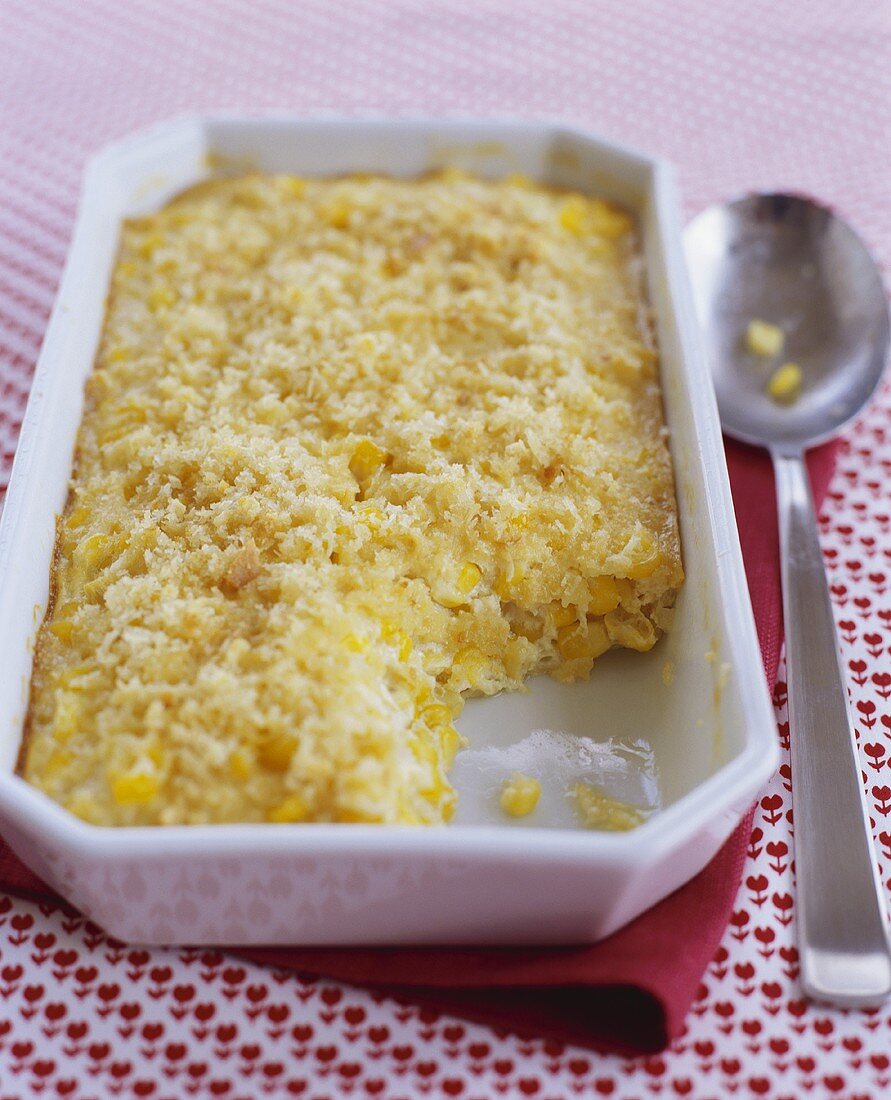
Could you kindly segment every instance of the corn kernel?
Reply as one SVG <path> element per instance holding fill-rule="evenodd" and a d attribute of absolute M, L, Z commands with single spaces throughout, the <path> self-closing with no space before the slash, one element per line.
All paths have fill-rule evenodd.
<path fill-rule="evenodd" d="M 257 751 L 257 758 L 262 766 L 274 772 L 283 773 L 288 770 L 298 743 L 297 738 L 288 734 L 279 734 L 261 743 Z"/>
<path fill-rule="evenodd" d="M 436 806 L 440 801 L 442 797 L 448 789 L 439 776 L 435 771 L 429 786 L 420 788 L 418 793 L 422 799 L 431 805 Z"/>
<path fill-rule="evenodd" d="M 336 198 L 323 205 L 320 211 L 322 217 L 331 227 L 341 229 L 345 228 L 349 225 L 350 209 L 348 204 L 344 198 Z"/>
<path fill-rule="evenodd" d="M 285 187 L 292 197 L 297 198 L 301 198 L 305 194 L 306 186 L 306 181 L 300 177 L 292 176 L 288 176 L 285 180 Z"/>
<path fill-rule="evenodd" d="M 426 737 L 419 737 L 413 741 L 411 747 L 413 754 L 418 761 L 426 763 L 433 767 L 437 767 L 439 763 L 439 754 L 434 743 Z"/>
<path fill-rule="evenodd" d="M 557 632 L 557 649 L 563 659 L 568 660 L 584 657 L 584 640 L 576 624 L 560 627 Z"/>
<path fill-rule="evenodd" d="M 505 670 L 510 678 L 516 680 L 522 679 L 529 663 L 528 658 L 528 648 L 521 642 L 519 638 L 513 637 L 508 642 L 503 651 L 503 659 Z"/>
<path fill-rule="evenodd" d="M 308 813 L 308 808 L 304 800 L 298 795 L 290 795 L 275 807 L 268 811 L 266 816 L 268 821 L 272 823 L 297 823 L 305 820 Z"/>
<path fill-rule="evenodd" d="M 158 792 L 159 786 L 158 780 L 155 776 L 140 772 L 116 776 L 112 781 L 112 794 L 115 802 L 121 805 L 140 805 L 150 802 Z"/>
<path fill-rule="evenodd" d="M 109 349 L 106 355 L 107 361 L 112 363 L 124 361 L 130 354 L 130 349 L 125 346 L 118 345 Z"/>
<path fill-rule="evenodd" d="M 369 641 L 367 637 L 363 635 L 358 635 L 351 633 L 344 637 L 343 642 L 345 648 L 350 652 L 359 653 L 365 651 L 369 645 Z"/>
<path fill-rule="evenodd" d="M 598 235 L 609 240 L 615 240 L 631 231 L 634 224 L 631 218 L 623 211 L 611 203 L 595 199 L 586 199 L 579 195 L 572 195 L 566 199 L 560 209 L 559 218 L 561 226 L 577 236 Z"/>
<path fill-rule="evenodd" d="M 653 536 L 647 531 L 643 531 L 637 538 L 632 551 L 632 560 L 625 570 L 627 577 L 635 580 L 644 579 L 652 575 L 663 561 L 661 552 Z"/>
<path fill-rule="evenodd" d="M 457 590 L 464 595 L 468 594 L 475 588 L 482 578 L 482 572 L 478 566 L 471 562 L 467 562 L 462 567 L 457 577 L 456 586 Z"/>
<path fill-rule="evenodd" d="M 442 726 L 440 736 L 444 767 L 447 769 L 451 767 L 457 753 L 465 744 L 465 740 L 451 724 L 447 726 Z"/>
<path fill-rule="evenodd" d="M 587 205 L 581 196 L 574 195 L 567 198 L 560 208 L 559 219 L 561 226 L 576 236 L 581 236 L 585 233 L 587 222 Z"/>
<path fill-rule="evenodd" d="M 61 619 L 50 624 L 49 628 L 51 632 L 63 642 L 69 642 L 74 634 L 75 627 L 73 622 L 69 620 Z"/>
<path fill-rule="evenodd" d="M 359 508 L 356 513 L 358 520 L 364 524 L 369 530 L 373 532 L 379 529 L 384 514 L 379 506 L 372 504 L 366 504 Z"/>
<path fill-rule="evenodd" d="M 595 787 L 585 782 L 574 785 L 571 791 L 575 802 L 576 810 L 583 824 L 589 828 L 610 831 L 628 831 L 643 823 L 645 817 L 640 811 L 624 802 L 611 798 Z"/>
<path fill-rule="evenodd" d="M 381 637 L 387 643 L 396 647 L 398 656 L 401 661 L 407 660 L 413 649 L 411 638 L 390 620 L 384 619 L 381 623 Z"/>
<path fill-rule="evenodd" d="M 514 817 L 526 816 L 534 810 L 539 800 L 541 792 L 541 785 L 537 779 L 515 771 L 509 779 L 504 782 L 499 801 L 504 812 Z"/>
<path fill-rule="evenodd" d="M 249 778 L 251 774 L 251 767 L 249 759 L 246 753 L 241 750 L 236 750 L 231 753 L 228 762 L 229 773 L 236 779 L 245 780 Z"/>
<path fill-rule="evenodd" d="M 482 577 L 482 572 L 478 566 L 471 562 L 465 562 L 455 578 L 453 591 L 438 596 L 437 601 L 443 606 L 450 608 L 455 608 L 460 606 L 465 602 L 467 597 L 479 583 Z"/>
<path fill-rule="evenodd" d="M 579 616 L 577 607 L 571 605 L 565 606 L 558 601 L 555 601 L 550 604 L 552 618 L 555 625 L 559 628 L 568 627 L 578 622 Z"/>
<path fill-rule="evenodd" d="M 596 199 L 589 201 L 588 207 L 592 230 L 608 239 L 615 240 L 630 232 L 634 226 L 632 218 L 618 207 L 613 204 L 602 200 Z"/>
<path fill-rule="evenodd" d="M 432 692 L 429 686 L 424 683 L 420 683 L 415 693 L 416 713 L 420 714 L 424 704 L 432 698 Z"/>
<path fill-rule="evenodd" d="M 489 667 L 488 661 L 484 654 L 477 648 L 470 646 L 462 649 L 456 654 L 453 665 L 465 678 L 471 687 L 479 686 Z"/>
<path fill-rule="evenodd" d="M 656 634 L 654 626 L 644 615 L 640 614 L 631 619 L 626 619 L 616 615 L 610 615 L 607 619 L 607 627 L 610 638 L 621 646 L 641 652 L 645 652 L 652 648 L 656 640 Z"/>
<path fill-rule="evenodd" d="M 138 246 L 138 250 L 143 257 L 148 258 L 160 247 L 165 243 L 165 239 L 162 233 L 155 231 L 144 237 Z"/>
<path fill-rule="evenodd" d="M 615 609 L 620 601 L 619 589 L 614 578 L 610 576 L 600 576 L 588 580 L 588 586 L 590 597 L 588 607 L 588 613 L 595 615 L 603 615 Z"/>
<path fill-rule="evenodd" d="M 605 626 L 601 620 L 593 620 L 586 623 L 585 629 L 575 625 L 559 628 L 557 635 L 557 649 L 564 660 L 582 659 L 587 660 L 596 659 L 610 648 L 611 642 Z"/>
<path fill-rule="evenodd" d="M 95 534 L 81 541 L 74 550 L 72 557 L 75 567 L 84 571 L 96 571 L 106 564 L 116 549 L 115 541 L 112 537 L 100 534 Z"/>
<path fill-rule="evenodd" d="M 349 462 L 349 469 L 358 482 L 362 483 L 370 479 L 373 475 L 386 461 L 387 453 L 376 445 L 373 441 L 365 439 L 359 442 Z"/>
<path fill-rule="evenodd" d="M 84 525 L 90 516 L 90 509 L 84 506 L 81 506 L 72 510 L 69 514 L 66 521 L 66 526 L 70 529 L 75 529 Z"/>
<path fill-rule="evenodd" d="M 746 330 L 745 341 L 747 349 L 753 354 L 766 357 L 778 355 L 782 351 L 785 335 L 780 326 L 756 319 L 749 322 Z"/>
<path fill-rule="evenodd" d="M 510 562 L 504 574 L 498 577 L 494 585 L 494 589 L 499 598 L 505 601 L 510 599 L 511 595 L 524 579 L 525 573 L 522 567 L 513 562 Z"/>
<path fill-rule="evenodd" d="M 435 703 L 425 707 L 421 712 L 421 716 L 428 726 L 432 728 L 451 725 L 452 715 L 450 708 L 443 704 Z"/>
<path fill-rule="evenodd" d="M 774 401 L 781 404 L 791 404 L 799 397 L 802 384 L 802 370 L 797 364 L 789 362 L 780 367 L 773 375 L 768 383 L 767 392 Z"/>

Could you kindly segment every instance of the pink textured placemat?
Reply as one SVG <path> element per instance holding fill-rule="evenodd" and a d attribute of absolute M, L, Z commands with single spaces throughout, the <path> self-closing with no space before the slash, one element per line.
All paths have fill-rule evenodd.
<path fill-rule="evenodd" d="M 716 3 L 516 3 L 266 4 L 9 2 L 0 2 L 0 452 L 7 472 L 28 381 L 65 250 L 82 158 L 109 139 L 173 113 L 204 108 L 457 110 L 566 117 L 675 159 L 691 209 L 744 189 L 783 186 L 819 193 L 848 215 L 886 263 L 891 253 L 887 154 L 891 113 L 888 6 L 870 2 Z M 559 1044 L 518 1040 L 336 986 L 278 974 L 204 953 L 124 951 L 74 915 L 13 900 L 0 902 L 0 1095 L 387 1095 L 649 1095 L 886 1095 L 889 1087 L 888 1013 L 839 1013 L 804 1007 L 796 984 L 787 774 L 781 774 L 760 803 L 744 882 L 725 941 L 710 967 L 684 1034 L 664 1056 L 628 1063 L 614 1057 L 594 1058 Z M 891 398 L 885 393 L 850 441 L 824 512 L 824 535 L 881 858 L 891 859 L 889 755 L 891 603 L 887 589 L 891 460 Z"/>

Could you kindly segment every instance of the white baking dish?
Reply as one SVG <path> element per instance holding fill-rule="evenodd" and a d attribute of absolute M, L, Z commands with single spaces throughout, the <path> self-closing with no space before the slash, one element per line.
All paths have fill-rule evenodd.
<path fill-rule="evenodd" d="M 80 909 L 125 941 L 233 943 L 585 942 L 607 935 L 686 881 L 712 857 L 776 766 L 775 732 L 743 572 L 711 383 L 702 355 L 682 257 L 677 201 L 670 168 L 660 161 L 558 125 L 541 123 L 212 117 L 177 120 L 110 146 L 89 164 L 71 250 L 35 375 L 0 530 L 0 608 L 4 658 L 0 666 L 0 830 L 24 861 Z M 65 500 L 85 378 L 91 369 L 122 217 L 156 207 L 180 189 L 228 166 L 322 176 L 361 170 L 413 176 L 448 163 L 491 175 L 520 171 L 543 181 L 605 195 L 637 211 L 643 234 L 649 293 L 660 340 L 665 404 L 677 481 L 687 582 L 680 598 L 675 630 L 649 654 L 614 653 L 600 661 L 590 682 L 569 687 L 537 680 L 531 693 L 469 703 L 461 722 L 474 747 L 455 767 L 461 809 L 451 827 L 415 828 L 351 825 L 266 825 L 109 829 L 81 823 L 15 775 L 36 629 L 46 608 L 55 519 Z M 621 835 L 575 829 L 560 785 L 573 776 L 599 779 L 619 795 L 658 796 L 659 807 L 641 828 Z M 501 818 L 494 791 L 518 762 L 542 775 L 546 790 L 539 811 L 518 823 Z M 639 758 L 614 745 L 643 741 L 652 755 Z M 564 738 L 527 736 L 540 729 L 562 731 Z M 598 749 L 576 737 L 614 743 Z"/>

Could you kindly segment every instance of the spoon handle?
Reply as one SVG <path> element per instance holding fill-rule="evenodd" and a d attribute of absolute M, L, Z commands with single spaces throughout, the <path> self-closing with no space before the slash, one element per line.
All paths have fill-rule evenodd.
<path fill-rule="evenodd" d="M 803 456 L 774 454 L 780 529 L 792 770 L 798 928 L 801 982 L 807 995 L 845 1006 L 875 1005 L 891 992 L 891 960 L 882 885 L 876 869 L 858 753 L 851 721 L 811 494 Z"/>

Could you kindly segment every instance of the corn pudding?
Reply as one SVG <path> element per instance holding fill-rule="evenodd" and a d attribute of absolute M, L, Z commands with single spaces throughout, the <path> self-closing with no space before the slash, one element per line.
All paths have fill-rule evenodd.
<path fill-rule="evenodd" d="M 355 176 L 331 181 L 260 175 L 200 184 L 154 215 L 125 224 L 95 369 L 89 380 L 69 499 L 59 522 L 50 607 L 38 635 L 22 770 L 25 777 L 79 817 L 103 825 L 270 821 L 439 822 L 450 819 L 455 797 L 446 772 L 462 741 L 453 724 L 465 697 L 518 689 L 535 672 L 575 681 L 612 645 L 648 651 L 667 627 L 682 578 L 673 481 L 632 220 L 611 204 L 513 179 L 491 183 L 450 171 L 417 181 Z"/>

